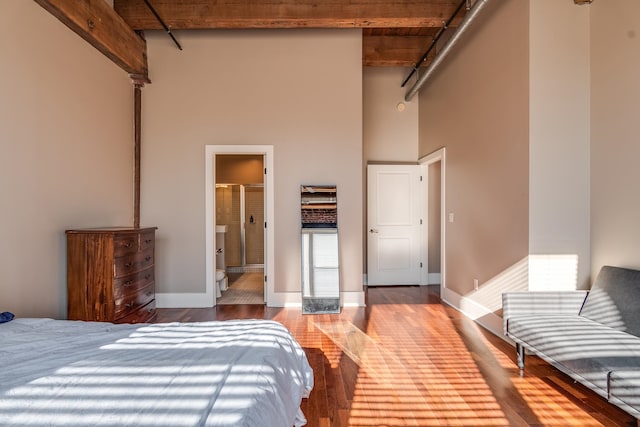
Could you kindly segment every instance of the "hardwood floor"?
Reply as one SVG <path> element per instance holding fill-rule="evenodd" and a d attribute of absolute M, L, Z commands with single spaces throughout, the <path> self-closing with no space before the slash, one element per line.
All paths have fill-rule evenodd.
<path fill-rule="evenodd" d="M 515 350 L 502 339 L 491 334 L 447 305 L 441 303 L 436 287 L 415 287 L 371 287 L 367 293 L 367 308 L 344 308 L 342 313 L 329 315 L 302 315 L 299 309 L 268 308 L 261 305 L 221 306 L 211 309 L 158 309 L 158 321 L 196 321 L 256 318 L 274 319 L 286 325 L 305 350 L 315 375 L 315 388 L 302 405 L 309 427 L 366 426 L 601 426 L 636 426 L 635 419 L 539 359 L 529 355 L 523 377 L 515 364 Z"/>

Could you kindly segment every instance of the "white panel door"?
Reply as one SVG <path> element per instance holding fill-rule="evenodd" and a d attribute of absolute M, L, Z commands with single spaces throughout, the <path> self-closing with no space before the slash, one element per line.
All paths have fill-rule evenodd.
<path fill-rule="evenodd" d="M 420 284 L 421 262 L 420 256 L 421 241 L 420 236 L 421 230 L 420 209 L 421 205 L 420 194 L 420 167 L 416 165 L 367 165 L 368 225 L 368 285 L 413 285 Z"/>

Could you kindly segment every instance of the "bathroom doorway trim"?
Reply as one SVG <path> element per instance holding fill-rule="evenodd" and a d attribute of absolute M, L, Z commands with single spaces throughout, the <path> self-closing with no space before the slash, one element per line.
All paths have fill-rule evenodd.
<path fill-rule="evenodd" d="M 215 159 L 217 154 L 256 155 L 264 155 L 264 160 L 263 164 L 266 171 L 264 179 L 264 186 L 265 204 L 264 209 L 266 229 L 264 248 L 265 301 L 268 307 L 274 299 L 274 212 L 274 151 L 272 145 L 205 145 L 205 223 L 206 243 L 205 252 L 206 298 L 215 306 L 214 288 L 215 282 L 215 246 L 215 214 L 216 210 L 215 203 L 215 186 L 216 182 Z"/>

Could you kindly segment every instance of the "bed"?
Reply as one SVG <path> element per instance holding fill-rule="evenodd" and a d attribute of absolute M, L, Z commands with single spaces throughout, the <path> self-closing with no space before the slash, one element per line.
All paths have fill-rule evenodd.
<path fill-rule="evenodd" d="M 313 374 L 303 350 L 283 325 L 274 321 L 252 320 L 134 325 L 42 319 L 17 319 L 0 325 L 0 425 L 5 426 L 262 426 L 301 426 L 307 423 L 300 408 L 301 399 L 308 396 L 313 386 Z"/>

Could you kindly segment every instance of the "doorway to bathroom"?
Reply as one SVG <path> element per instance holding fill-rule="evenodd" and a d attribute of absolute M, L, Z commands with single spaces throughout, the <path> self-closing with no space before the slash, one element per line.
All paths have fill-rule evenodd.
<path fill-rule="evenodd" d="M 274 214 L 273 145 L 206 145 L 205 150 L 206 165 L 205 169 L 206 269 L 206 287 L 214 306 L 218 304 L 267 304 L 275 298 L 273 286 L 274 268 Z"/>
<path fill-rule="evenodd" d="M 215 187 L 216 257 L 216 304 L 265 304 L 264 281 L 265 205 L 264 186 L 264 156 L 247 154 L 216 154 L 216 183 Z"/>

